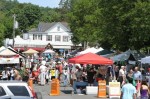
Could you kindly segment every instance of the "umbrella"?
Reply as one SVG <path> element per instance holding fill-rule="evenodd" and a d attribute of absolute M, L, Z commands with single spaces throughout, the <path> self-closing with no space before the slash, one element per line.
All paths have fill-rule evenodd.
<path fill-rule="evenodd" d="M 113 63 L 113 61 L 107 58 L 97 55 L 93 53 L 88 53 L 86 54 L 82 54 L 84 55 L 77 56 L 68 60 L 70 61 L 68 62 L 73 63 L 86 64 L 95 64 L 108 65 L 112 65 Z"/>
<path fill-rule="evenodd" d="M 23 53 L 27 54 L 31 54 L 40 53 L 38 51 L 31 49 L 28 50 L 23 52 Z"/>
<path fill-rule="evenodd" d="M 18 55 L 12 51 L 8 49 L 6 49 L 0 52 L 1 57 L 2 56 L 9 56 Z"/>
<path fill-rule="evenodd" d="M 42 53 L 55 53 L 53 50 L 49 49 L 47 50 L 46 50 Z"/>

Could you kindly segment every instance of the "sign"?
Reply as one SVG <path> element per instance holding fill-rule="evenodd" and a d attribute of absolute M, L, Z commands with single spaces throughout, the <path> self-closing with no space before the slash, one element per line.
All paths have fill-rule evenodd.
<path fill-rule="evenodd" d="M 59 49 L 60 52 L 64 52 L 64 49 Z"/>
<path fill-rule="evenodd" d="M 51 96 L 55 96 L 60 95 L 60 89 L 59 80 L 57 79 L 53 79 L 51 83 L 51 87 L 50 94 Z"/>
<path fill-rule="evenodd" d="M 120 86 L 120 82 L 116 82 L 118 81 L 114 82 L 109 82 L 109 97 L 120 97 L 121 92 L 119 91 L 121 91 Z"/>
<path fill-rule="evenodd" d="M 19 57 L 16 58 L 14 57 L 10 58 L 1 58 L 0 63 L 1 64 L 18 64 L 19 62 Z"/>
<path fill-rule="evenodd" d="M 128 63 L 134 65 L 136 64 L 136 61 L 132 61 L 130 59 Z"/>
<path fill-rule="evenodd" d="M 104 80 L 99 80 L 98 83 L 98 95 L 96 96 L 101 97 L 106 97 L 106 81 Z"/>

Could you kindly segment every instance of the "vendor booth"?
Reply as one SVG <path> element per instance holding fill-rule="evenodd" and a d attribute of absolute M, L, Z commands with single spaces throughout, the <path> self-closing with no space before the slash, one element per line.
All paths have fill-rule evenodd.
<path fill-rule="evenodd" d="M 109 59 L 95 54 L 91 53 L 86 53 L 88 54 L 82 54 L 84 55 L 77 56 L 68 60 L 70 61 L 68 62 L 73 63 L 86 64 L 94 64 L 107 65 L 112 65 L 113 63 L 113 61 Z"/>
<path fill-rule="evenodd" d="M 99 65 L 97 66 L 102 65 L 99 69 L 101 70 L 102 76 L 104 76 L 103 73 L 104 71 L 106 75 L 107 70 L 106 72 L 106 70 L 108 67 L 108 65 L 112 65 L 113 63 L 113 61 L 109 59 L 98 55 L 93 53 L 88 53 L 86 54 L 82 54 L 84 55 L 77 56 L 73 58 L 69 59 L 69 63 L 80 64 L 92 64 L 96 65 L 94 66 Z M 78 88 L 80 91 L 80 87 L 81 89 L 86 88 L 86 94 L 88 94 L 92 92 L 92 93 L 95 92 L 93 93 L 97 92 L 96 93 L 98 92 L 94 90 L 98 90 L 98 86 L 97 85 L 99 84 L 94 83 L 93 82 L 94 86 L 88 86 L 89 82 L 85 81 L 74 81 L 73 84 L 74 91 L 78 93 Z M 91 68 L 90 71 L 86 74 L 89 74 L 91 72 Z M 97 80 L 101 80 L 103 79 L 99 79 Z M 93 91 L 90 91 L 91 90 Z"/>
<path fill-rule="evenodd" d="M 18 64 L 19 62 L 19 55 L 15 53 L 8 49 L 6 49 L 0 52 L 0 64 Z"/>

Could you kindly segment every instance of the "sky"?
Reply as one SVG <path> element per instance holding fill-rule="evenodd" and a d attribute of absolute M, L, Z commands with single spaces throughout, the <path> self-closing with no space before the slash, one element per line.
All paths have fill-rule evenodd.
<path fill-rule="evenodd" d="M 59 7 L 59 5 L 58 5 L 60 1 L 61 0 L 18 0 L 18 2 L 23 3 L 30 3 L 44 7 L 48 7 L 53 8 Z"/>

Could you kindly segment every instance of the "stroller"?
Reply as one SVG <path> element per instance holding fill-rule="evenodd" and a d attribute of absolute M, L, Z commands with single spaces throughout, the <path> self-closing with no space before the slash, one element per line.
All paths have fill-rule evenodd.
<path fill-rule="evenodd" d="M 38 75 L 39 77 L 39 72 L 37 71 L 32 71 L 32 75 L 33 81 L 34 84 L 38 84 L 39 79 Z"/>

